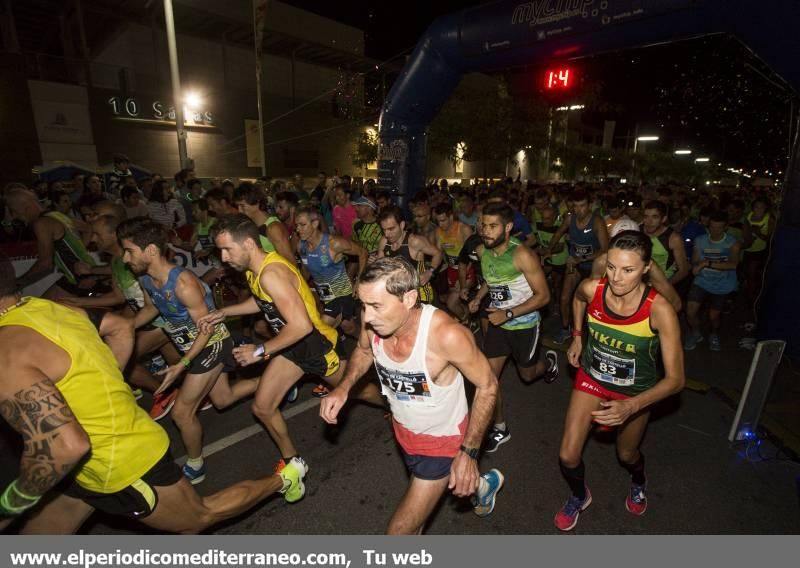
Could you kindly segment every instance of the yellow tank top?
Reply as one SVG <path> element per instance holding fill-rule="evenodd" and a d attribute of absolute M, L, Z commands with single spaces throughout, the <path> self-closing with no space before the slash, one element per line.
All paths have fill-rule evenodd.
<path fill-rule="evenodd" d="M 463 246 L 462 238 L 460 233 L 461 227 L 461 221 L 454 220 L 449 229 L 445 231 L 437 227 L 436 232 L 437 239 L 443 251 L 446 261 L 450 267 L 457 267 L 459 255 Z"/>
<path fill-rule="evenodd" d="M 281 328 L 286 324 L 272 298 L 261 288 L 261 275 L 266 267 L 271 264 L 281 264 L 289 269 L 295 276 L 298 283 L 297 290 L 305 306 L 313 326 L 330 342 L 332 346 L 336 346 L 338 335 L 336 330 L 322 321 L 312 293 L 308 285 L 296 267 L 277 252 L 268 252 L 257 273 L 247 270 L 246 277 L 251 292 L 274 332 L 279 333 Z"/>
<path fill-rule="evenodd" d="M 110 348 L 101 340 L 93 324 L 85 317 L 73 310 L 43 299 L 29 298 L 26 303 L 0 317 L 0 326 L 23 326 L 35 331 L 65 351 L 71 359 L 72 363 L 67 373 L 55 384 L 90 439 L 92 453 L 73 473 L 78 484 L 84 488 L 99 493 L 107 494 L 119 491 L 135 482 L 154 466 L 167 450 L 169 442 L 166 432 L 137 405 L 131 390 L 125 383 Z"/>
<path fill-rule="evenodd" d="M 747 215 L 747 221 L 752 227 L 756 227 L 762 232 L 766 232 L 770 219 L 770 212 L 765 213 L 761 220 L 755 222 L 752 218 L 753 214 L 752 212 Z M 762 238 L 755 235 L 752 244 L 745 252 L 759 252 L 765 250 L 767 246 L 766 241 Z"/>

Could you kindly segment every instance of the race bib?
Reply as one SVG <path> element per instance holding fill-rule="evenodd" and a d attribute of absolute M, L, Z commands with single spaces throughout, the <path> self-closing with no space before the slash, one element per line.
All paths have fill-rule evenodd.
<path fill-rule="evenodd" d="M 175 345 L 180 351 L 185 353 L 191 349 L 196 334 L 191 331 L 188 326 L 182 326 L 180 327 L 171 327 L 167 330 L 168 334 Z"/>
<path fill-rule="evenodd" d="M 280 333 L 281 330 L 286 324 L 273 304 L 262 299 L 255 297 L 254 299 L 264 315 L 266 320 L 272 331 L 276 334 Z"/>
<path fill-rule="evenodd" d="M 591 255 L 593 252 L 593 246 L 590 244 L 575 244 L 575 254 L 578 256 L 583 257 Z"/>
<path fill-rule="evenodd" d="M 494 285 L 489 287 L 489 296 L 491 301 L 498 304 L 510 301 L 512 299 L 512 295 L 510 289 L 508 285 Z"/>
<path fill-rule="evenodd" d="M 635 376 L 635 359 L 625 359 L 617 357 L 596 350 L 592 351 L 591 374 L 596 380 L 613 384 L 617 386 L 630 386 L 634 384 Z"/>
<path fill-rule="evenodd" d="M 401 402 L 429 405 L 433 403 L 428 381 L 423 373 L 400 371 L 387 369 L 379 365 L 376 365 L 380 381 L 385 395 L 390 396 Z"/>
<path fill-rule="evenodd" d="M 335 296 L 330 285 L 328 284 L 316 284 L 316 286 L 319 296 L 322 301 L 326 301 L 331 300 L 335 298 Z"/>

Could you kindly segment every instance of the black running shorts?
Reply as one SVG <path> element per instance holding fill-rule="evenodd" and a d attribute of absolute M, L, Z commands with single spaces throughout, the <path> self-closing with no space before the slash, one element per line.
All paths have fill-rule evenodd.
<path fill-rule="evenodd" d="M 486 357 L 490 359 L 504 356 L 513 358 L 519 367 L 526 368 L 533 366 L 538 360 L 540 329 L 540 324 L 531 328 L 515 330 L 507 330 L 499 326 L 490 325 L 484 340 L 483 351 Z"/>

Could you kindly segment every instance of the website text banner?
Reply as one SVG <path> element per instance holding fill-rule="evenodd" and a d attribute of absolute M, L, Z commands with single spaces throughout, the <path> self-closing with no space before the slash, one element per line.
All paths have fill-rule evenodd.
<path fill-rule="evenodd" d="M 96 568 L 194 567 L 361 568 L 373 567 L 496 568 L 576 566 L 621 568 L 632 567 L 663 568 L 713 566 L 729 568 L 778 565 L 796 561 L 797 536 L 589 536 L 561 535 L 557 536 L 427 536 L 402 538 L 379 536 L 205 536 L 198 537 L 156 536 L 0 537 L 0 568 L 65 567 Z"/>

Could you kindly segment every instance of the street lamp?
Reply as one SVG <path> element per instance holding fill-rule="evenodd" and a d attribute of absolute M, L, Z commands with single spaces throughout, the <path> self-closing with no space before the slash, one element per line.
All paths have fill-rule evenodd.
<path fill-rule="evenodd" d="M 681 149 L 679 150 L 675 150 L 674 154 L 675 153 L 677 155 L 688 155 L 692 153 L 693 152 L 689 149 Z"/>
<path fill-rule="evenodd" d="M 638 136 L 635 138 L 633 151 L 632 164 L 632 173 L 635 178 L 636 176 L 636 156 L 638 149 L 638 143 L 643 142 L 658 141 L 660 136 L 654 135 L 644 135 L 642 136 Z M 638 124 L 637 127 L 638 130 Z"/>
<path fill-rule="evenodd" d="M 638 142 L 659 141 L 659 136 L 653 135 L 647 135 L 645 136 L 640 136 L 636 137 L 634 145 L 634 151 L 633 149 L 634 154 L 637 152 Z"/>
<path fill-rule="evenodd" d="M 196 92 L 191 92 L 186 94 L 184 101 L 187 108 L 192 111 L 196 111 L 200 109 L 202 105 L 202 99 L 200 95 Z"/>
<path fill-rule="evenodd" d="M 709 162 L 710 160 L 710 158 L 706 157 L 699 157 L 695 159 L 695 162 Z"/>

